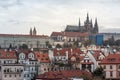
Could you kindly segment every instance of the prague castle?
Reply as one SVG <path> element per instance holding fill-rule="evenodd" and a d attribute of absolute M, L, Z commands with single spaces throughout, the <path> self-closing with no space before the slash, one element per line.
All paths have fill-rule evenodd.
<path fill-rule="evenodd" d="M 97 22 L 97 17 L 95 20 L 94 27 L 93 25 L 92 18 L 90 21 L 89 16 L 89 14 L 87 12 L 87 16 L 85 22 L 84 20 L 84 25 L 81 25 L 80 19 L 79 18 L 79 22 L 77 26 L 69 25 L 68 24 L 65 30 L 65 32 L 83 32 L 81 33 L 88 32 L 90 34 L 95 34 L 99 33 L 98 23 Z"/>
<path fill-rule="evenodd" d="M 95 37 L 98 35 L 99 31 L 97 20 L 97 17 L 95 20 L 94 26 L 91 18 L 91 20 L 89 19 L 89 15 L 87 12 L 87 16 L 85 22 L 84 20 L 84 25 L 81 25 L 80 18 L 79 21 L 78 25 L 67 25 L 64 31 L 60 32 L 54 32 L 51 34 L 51 38 L 55 41 L 54 44 L 61 44 L 62 45 L 67 43 L 72 44 L 77 41 L 78 42 L 83 42 L 84 44 L 84 42 L 89 40 L 90 38 L 88 37 L 91 37 L 91 40 L 94 41 L 95 41 Z"/>

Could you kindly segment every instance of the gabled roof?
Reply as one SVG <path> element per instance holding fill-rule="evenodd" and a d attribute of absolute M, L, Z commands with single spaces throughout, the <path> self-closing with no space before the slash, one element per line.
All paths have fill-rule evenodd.
<path fill-rule="evenodd" d="M 35 56 L 38 61 L 42 63 L 50 63 L 50 59 L 48 53 L 43 53 L 35 52 Z"/>
<path fill-rule="evenodd" d="M 99 58 L 99 57 L 102 53 L 103 56 L 106 56 L 99 50 L 91 50 L 94 52 L 92 54 L 96 60 L 97 61 L 101 60 Z"/>
<path fill-rule="evenodd" d="M 102 60 L 100 64 L 120 64 L 120 54 L 109 54 L 106 58 Z"/>
<path fill-rule="evenodd" d="M 63 48 L 59 50 L 55 49 L 53 51 L 53 55 L 56 56 L 66 56 L 66 53 L 68 53 L 68 57 L 71 57 L 73 54 L 79 56 L 77 55 L 84 54 L 79 48 L 73 48 L 75 49 L 67 48 Z"/>
<path fill-rule="evenodd" d="M 26 50 L 18 50 L 19 55 L 20 53 L 24 53 L 25 54 L 25 58 L 31 60 L 28 56 L 31 52 L 32 53 L 34 54 L 34 52 L 28 49 L 24 49 Z M 35 59 L 35 56 L 34 57 Z"/>
<path fill-rule="evenodd" d="M 62 36 L 63 35 L 62 32 L 52 32 L 51 36 Z"/>

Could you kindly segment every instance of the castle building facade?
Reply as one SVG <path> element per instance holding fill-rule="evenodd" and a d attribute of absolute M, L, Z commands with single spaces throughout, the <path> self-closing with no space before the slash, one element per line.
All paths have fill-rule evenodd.
<path fill-rule="evenodd" d="M 98 22 L 97 21 L 97 17 L 95 20 L 94 27 L 93 25 L 92 18 L 90 21 L 89 16 L 89 14 L 87 12 L 87 16 L 85 22 L 84 20 L 84 25 L 81 25 L 80 18 L 79 21 L 78 25 L 67 25 L 65 31 L 66 32 L 83 32 L 81 33 L 88 32 L 90 34 L 95 34 L 99 33 Z"/>
<path fill-rule="evenodd" d="M 17 48 L 23 45 L 24 44 L 25 44 L 29 47 L 27 48 L 45 48 L 46 46 L 46 41 L 50 41 L 48 42 L 52 44 L 53 42 L 53 41 L 49 36 L 45 35 L 37 35 L 37 32 L 35 27 L 34 27 L 33 31 L 31 27 L 30 32 L 29 34 L 0 34 L 0 47 L 3 48 L 9 48 L 11 44 L 12 47 L 17 47 Z"/>
<path fill-rule="evenodd" d="M 83 42 L 88 41 L 90 36 L 95 37 L 99 32 L 98 24 L 97 19 L 96 17 L 94 25 L 93 27 L 92 19 L 90 20 L 89 21 L 89 16 L 87 12 L 87 16 L 85 22 L 84 20 L 84 25 L 81 25 L 80 18 L 79 21 L 78 25 L 67 25 L 64 31 L 60 32 L 52 32 L 51 37 L 54 41 L 54 45 L 58 44 L 63 45 L 64 43 L 68 43 L 72 44 L 77 41 L 78 42 Z M 92 42 L 95 41 L 94 37 L 93 39 L 92 37 Z"/>

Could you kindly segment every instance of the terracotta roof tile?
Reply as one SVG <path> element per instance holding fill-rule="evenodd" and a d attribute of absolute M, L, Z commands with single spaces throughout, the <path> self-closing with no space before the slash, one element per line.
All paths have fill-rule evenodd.
<path fill-rule="evenodd" d="M 39 61 L 43 63 L 50 63 L 50 61 L 48 53 L 43 53 L 35 52 L 35 58 Z"/>
<path fill-rule="evenodd" d="M 88 37 L 90 35 L 86 32 L 87 33 L 75 32 L 54 32 L 51 34 L 51 38 L 53 36 L 61 36 L 74 37 L 79 37 L 84 36 Z"/>
<path fill-rule="evenodd" d="M 55 49 L 53 51 L 53 55 L 56 56 L 66 56 L 66 52 L 68 52 L 68 57 L 71 57 L 73 54 L 79 56 L 77 55 L 84 54 L 79 48 L 73 48 L 75 49 L 68 48 L 64 48 L 59 50 Z"/>
<path fill-rule="evenodd" d="M 88 79 L 92 79 L 92 74 L 89 72 L 82 70 L 63 70 L 59 72 L 54 71 L 50 71 L 36 77 L 39 79 L 41 78 L 42 79 L 46 78 L 49 79 L 55 79 L 59 80 L 56 78 L 62 79 L 66 79 L 67 80 L 69 78 L 75 77 L 79 77 L 85 75 L 86 75 L 90 78 Z"/>
<path fill-rule="evenodd" d="M 120 64 L 120 54 L 109 54 L 106 58 L 102 60 L 100 64 Z"/>
<path fill-rule="evenodd" d="M 15 51 L 11 51 L 7 50 L 8 51 L 3 50 L 0 50 L 0 59 L 17 59 L 16 52 Z"/>

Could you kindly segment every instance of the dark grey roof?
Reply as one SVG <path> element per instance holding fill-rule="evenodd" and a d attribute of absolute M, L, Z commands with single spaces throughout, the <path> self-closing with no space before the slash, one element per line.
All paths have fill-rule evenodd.
<path fill-rule="evenodd" d="M 67 25 L 65 31 L 79 31 L 79 27 L 74 25 Z"/>

